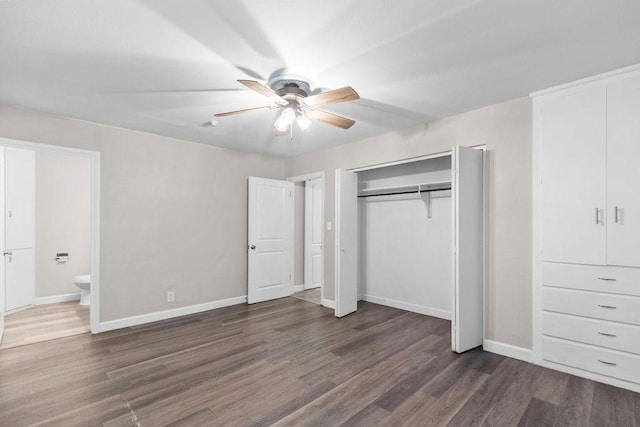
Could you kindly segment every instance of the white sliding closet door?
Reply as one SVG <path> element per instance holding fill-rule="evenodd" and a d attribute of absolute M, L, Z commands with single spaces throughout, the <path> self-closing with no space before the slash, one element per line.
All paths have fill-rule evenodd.
<path fill-rule="evenodd" d="M 336 295 L 336 304 L 335 313 L 336 317 L 342 317 L 356 311 L 357 307 L 358 234 L 357 224 L 358 210 L 357 194 L 358 186 L 357 174 L 337 168 L 335 178 L 335 233 L 336 251 L 335 255 L 336 271 L 335 283 Z"/>
<path fill-rule="evenodd" d="M 454 147 L 452 161 L 453 235 L 453 275 L 454 281 L 452 307 L 452 349 L 459 353 L 472 349 L 483 344 L 483 244 L 483 151 L 462 147 Z"/>

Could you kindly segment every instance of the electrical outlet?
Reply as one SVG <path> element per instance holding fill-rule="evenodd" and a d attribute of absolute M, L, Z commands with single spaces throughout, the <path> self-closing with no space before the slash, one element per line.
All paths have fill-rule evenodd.
<path fill-rule="evenodd" d="M 167 302 L 174 302 L 175 300 L 175 292 L 173 291 L 168 291 L 167 294 Z"/>

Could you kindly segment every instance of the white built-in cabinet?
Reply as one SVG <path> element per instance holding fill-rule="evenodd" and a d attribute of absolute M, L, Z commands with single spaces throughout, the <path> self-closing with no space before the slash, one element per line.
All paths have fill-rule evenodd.
<path fill-rule="evenodd" d="M 640 391 L 640 144 L 640 73 L 637 69 L 614 73 L 534 95 L 534 230 L 538 231 L 534 245 L 534 357 L 543 365 Z"/>

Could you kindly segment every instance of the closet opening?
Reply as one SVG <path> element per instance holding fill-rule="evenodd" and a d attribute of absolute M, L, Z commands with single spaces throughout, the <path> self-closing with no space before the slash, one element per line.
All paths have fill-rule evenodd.
<path fill-rule="evenodd" d="M 361 299 L 376 303 L 436 317 L 451 320 L 452 245 L 451 188 L 451 154 L 439 157 L 361 171 L 357 173 L 358 177 L 359 293 Z"/>
<path fill-rule="evenodd" d="M 451 151 L 411 160 L 350 170 L 336 170 L 336 260 L 336 317 L 343 317 L 357 310 L 357 299 L 444 319 L 451 321 L 452 349 L 458 353 L 483 345 L 484 266 L 484 147 L 454 147 Z"/>

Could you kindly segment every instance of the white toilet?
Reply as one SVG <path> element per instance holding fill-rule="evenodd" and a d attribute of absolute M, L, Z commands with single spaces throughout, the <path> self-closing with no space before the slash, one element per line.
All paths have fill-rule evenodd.
<path fill-rule="evenodd" d="M 83 275 L 79 275 L 74 277 L 73 281 L 76 286 L 80 289 L 80 305 L 84 305 L 86 306 L 90 305 L 90 292 L 91 274 L 85 274 Z"/>

